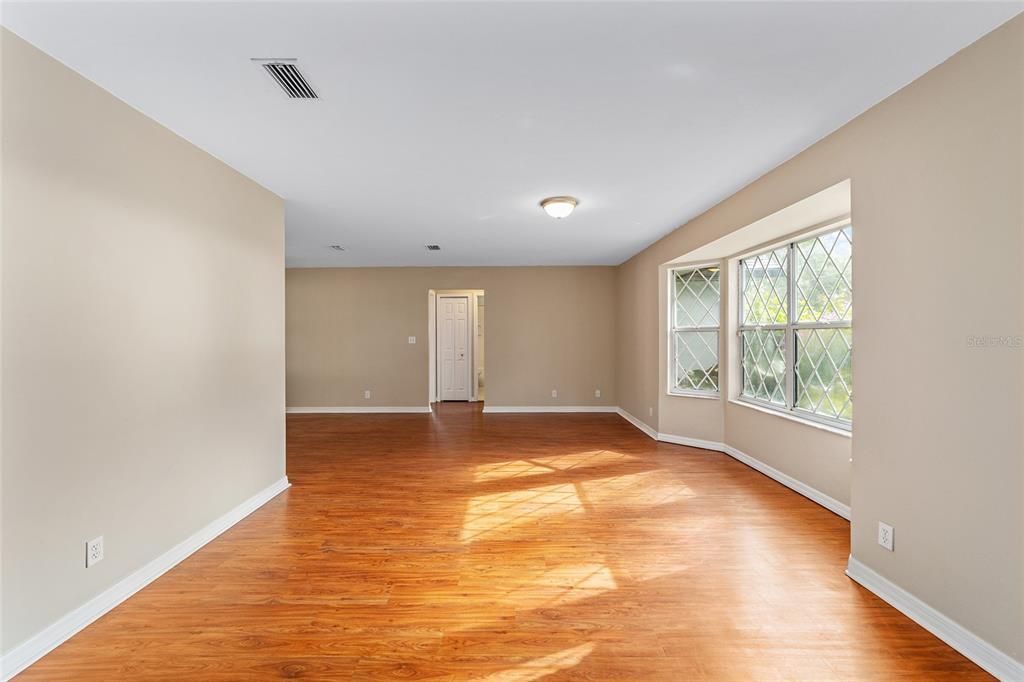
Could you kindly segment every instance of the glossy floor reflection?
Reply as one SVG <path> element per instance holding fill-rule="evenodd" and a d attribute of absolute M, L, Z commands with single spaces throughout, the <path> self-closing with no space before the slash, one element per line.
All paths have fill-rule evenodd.
<path fill-rule="evenodd" d="M 722 454 L 653 442 L 617 416 L 608 414 L 482 415 L 476 405 L 450 404 L 431 415 L 298 415 L 289 417 L 289 490 L 31 668 L 23 678 L 51 680 L 191 679 L 212 680 L 303 678 L 318 680 L 814 680 L 989 679 L 980 669 L 844 576 L 849 527 L 846 521 Z"/>

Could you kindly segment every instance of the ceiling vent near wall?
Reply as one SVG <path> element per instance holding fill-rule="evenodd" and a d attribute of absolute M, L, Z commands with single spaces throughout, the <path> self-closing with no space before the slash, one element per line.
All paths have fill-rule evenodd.
<path fill-rule="evenodd" d="M 318 99 L 318 96 L 309 83 L 298 69 L 295 59 L 252 59 L 261 64 L 264 69 L 286 93 L 289 98 L 304 99 Z"/>
<path fill-rule="evenodd" d="M 438 251 L 442 248 L 439 245 L 435 244 L 428 244 L 424 247 L 429 251 Z"/>

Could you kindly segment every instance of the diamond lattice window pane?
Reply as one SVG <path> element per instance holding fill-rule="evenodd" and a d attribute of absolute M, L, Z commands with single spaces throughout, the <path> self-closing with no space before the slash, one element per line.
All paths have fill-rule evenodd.
<path fill-rule="evenodd" d="M 852 420 L 852 330 L 848 328 L 796 330 L 796 408 L 809 412 L 847 421 Z"/>
<path fill-rule="evenodd" d="M 743 325 L 785 324 L 788 318 L 786 305 L 788 293 L 788 248 L 783 247 L 779 249 L 742 260 L 740 264 L 742 285 Z"/>
<path fill-rule="evenodd" d="M 674 390 L 718 391 L 718 331 L 678 331 L 674 333 L 675 353 L 675 365 L 673 373 Z"/>
<path fill-rule="evenodd" d="M 743 395 L 785 406 L 785 374 L 786 370 L 785 349 L 785 332 L 781 330 L 756 330 L 742 332 L 742 345 Z"/>
<path fill-rule="evenodd" d="M 794 252 L 796 321 L 801 322 L 829 322 L 848 321 L 852 319 L 852 226 L 796 243 Z"/>
<path fill-rule="evenodd" d="M 675 272 L 673 289 L 675 301 L 675 327 L 717 327 L 719 323 L 719 312 L 720 292 L 718 268 L 705 268 L 695 270 Z"/>

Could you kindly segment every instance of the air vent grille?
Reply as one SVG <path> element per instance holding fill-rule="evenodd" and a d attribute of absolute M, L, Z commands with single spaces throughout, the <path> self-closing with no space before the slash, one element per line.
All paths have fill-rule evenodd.
<path fill-rule="evenodd" d="M 294 63 L 282 60 L 280 61 L 265 61 L 261 64 L 267 72 L 281 87 L 290 98 L 307 99 L 318 99 L 318 95 L 313 89 Z"/>
<path fill-rule="evenodd" d="M 341 252 L 346 250 L 346 247 L 337 244 L 333 244 L 328 246 L 333 250 Z"/>
<path fill-rule="evenodd" d="M 424 247 L 429 251 L 438 251 L 442 248 L 439 245 L 435 244 L 428 244 Z"/>

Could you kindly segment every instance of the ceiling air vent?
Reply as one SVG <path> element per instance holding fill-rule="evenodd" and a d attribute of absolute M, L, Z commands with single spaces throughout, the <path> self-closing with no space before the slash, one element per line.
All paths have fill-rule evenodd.
<path fill-rule="evenodd" d="M 338 244 L 333 244 L 328 247 L 336 251 L 342 252 L 346 250 L 347 249 L 343 246 Z"/>
<path fill-rule="evenodd" d="M 294 59 L 254 59 L 255 62 L 260 63 L 265 70 L 280 86 L 290 98 L 305 99 L 318 99 L 318 95 L 298 69 Z"/>
<path fill-rule="evenodd" d="M 428 244 L 424 247 L 429 251 L 438 251 L 442 248 L 439 245 L 435 244 Z"/>

